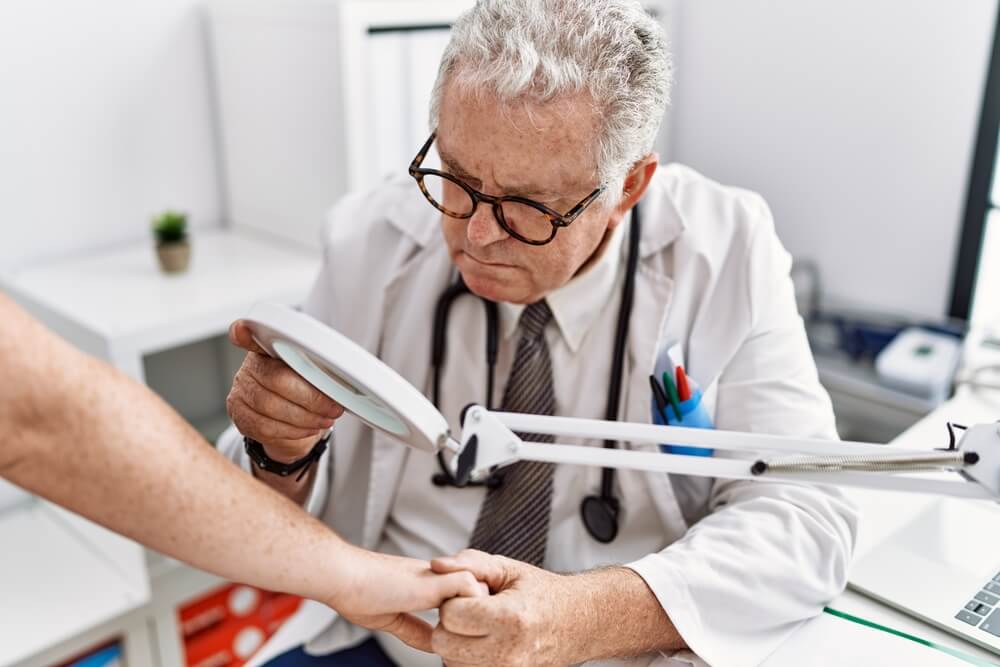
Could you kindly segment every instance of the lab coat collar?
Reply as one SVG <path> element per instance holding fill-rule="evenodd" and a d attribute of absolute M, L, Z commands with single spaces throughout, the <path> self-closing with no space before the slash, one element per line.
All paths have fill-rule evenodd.
<path fill-rule="evenodd" d="M 641 209 L 642 227 L 639 255 L 640 259 L 646 259 L 662 250 L 679 237 L 686 230 L 687 223 L 678 210 L 674 200 L 674 193 L 671 186 L 678 187 L 668 180 L 665 166 L 659 165 L 654 175 L 652 181 L 638 204 Z"/>

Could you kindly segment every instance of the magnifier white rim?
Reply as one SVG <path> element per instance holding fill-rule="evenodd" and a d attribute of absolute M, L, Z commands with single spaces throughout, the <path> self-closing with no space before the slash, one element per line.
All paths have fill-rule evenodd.
<path fill-rule="evenodd" d="M 281 359 L 273 347 L 276 339 L 290 342 L 323 362 L 369 394 L 375 396 L 392 409 L 398 419 L 411 430 L 406 444 L 434 453 L 443 446 L 449 436 L 449 428 L 446 420 L 427 398 L 394 370 L 354 341 L 308 315 L 278 303 L 262 302 L 252 307 L 246 318 L 255 339 L 271 356 Z M 360 419 L 374 428 L 399 439 L 397 435 L 352 412 Z"/>

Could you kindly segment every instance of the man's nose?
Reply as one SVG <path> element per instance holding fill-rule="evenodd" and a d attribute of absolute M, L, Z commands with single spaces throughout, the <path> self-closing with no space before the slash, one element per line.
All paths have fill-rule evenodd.
<path fill-rule="evenodd" d="M 473 246 L 484 247 L 498 241 L 505 239 L 508 235 L 500 225 L 494 214 L 493 207 L 487 204 L 479 203 L 472 217 L 468 219 L 467 228 L 467 239 Z"/>

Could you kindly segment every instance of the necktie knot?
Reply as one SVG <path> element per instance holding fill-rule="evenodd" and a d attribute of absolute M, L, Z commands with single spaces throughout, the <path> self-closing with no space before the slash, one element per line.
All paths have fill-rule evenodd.
<path fill-rule="evenodd" d="M 533 340 L 538 339 L 542 334 L 546 325 L 554 315 L 544 299 L 526 307 L 520 316 L 519 325 L 524 336 Z"/>

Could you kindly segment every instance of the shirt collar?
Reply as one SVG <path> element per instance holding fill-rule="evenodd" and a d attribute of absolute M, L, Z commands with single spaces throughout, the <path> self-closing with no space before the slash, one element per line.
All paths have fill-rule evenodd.
<path fill-rule="evenodd" d="M 567 283 L 549 294 L 546 298 L 561 335 L 574 354 L 579 348 L 586 334 L 611 299 L 622 260 L 623 240 L 627 233 L 631 217 L 630 211 L 612 233 L 600 258 L 583 272 L 575 276 Z M 515 334 L 524 305 L 500 302 L 499 306 L 502 336 L 506 339 Z"/>

